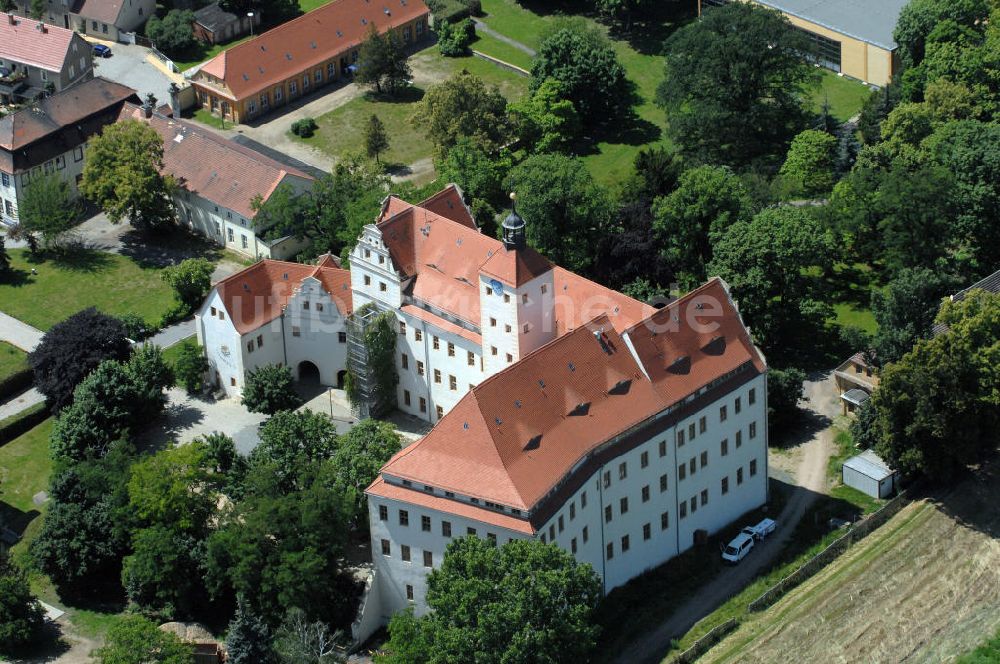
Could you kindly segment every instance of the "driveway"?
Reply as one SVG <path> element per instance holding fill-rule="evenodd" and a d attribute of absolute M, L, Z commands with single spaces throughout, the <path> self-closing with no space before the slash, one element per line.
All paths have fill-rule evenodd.
<path fill-rule="evenodd" d="M 143 438 L 152 446 L 161 447 L 170 443 L 185 444 L 200 436 L 216 432 L 221 432 L 233 438 L 240 453 L 246 455 L 259 444 L 258 427 L 268 418 L 264 415 L 247 411 L 238 401 L 231 399 L 216 400 L 188 395 L 184 389 L 172 388 L 167 391 L 168 403 L 162 418 L 146 432 Z"/>
<path fill-rule="evenodd" d="M 146 59 L 150 49 L 137 45 L 113 44 L 111 58 L 94 58 L 95 74 L 130 87 L 136 90 L 139 97 L 144 99 L 147 93 L 151 92 L 155 95 L 159 105 L 170 103 L 169 88 L 172 79 Z"/>
<path fill-rule="evenodd" d="M 709 614 L 750 583 L 760 574 L 769 569 L 792 535 L 795 527 L 819 494 L 826 493 L 829 488 L 826 472 L 828 460 L 833 450 L 831 423 L 840 411 L 832 371 L 810 378 L 805 384 L 805 403 L 801 404 L 806 413 L 804 429 L 808 438 L 799 445 L 801 455 L 794 473 L 798 489 L 793 492 L 781 513 L 776 518 L 780 528 L 775 534 L 754 549 L 751 555 L 737 566 L 726 569 L 668 616 L 657 628 L 634 642 L 613 661 L 622 664 L 659 663 L 670 648 L 671 640 L 683 636 L 696 622 Z"/>

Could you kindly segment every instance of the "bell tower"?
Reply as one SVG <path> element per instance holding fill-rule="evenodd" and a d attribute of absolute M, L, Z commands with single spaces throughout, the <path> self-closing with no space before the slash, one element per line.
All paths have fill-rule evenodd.
<path fill-rule="evenodd" d="M 503 242 L 506 249 L 511 250 L 523 249 L 525 245 L 525 223 L 523 219 L 516 211 L 516 193 L 512 192 L 510 195 L 512 206 L 511 212 L 505 219 L 502 224 L 503 232 Z"/>

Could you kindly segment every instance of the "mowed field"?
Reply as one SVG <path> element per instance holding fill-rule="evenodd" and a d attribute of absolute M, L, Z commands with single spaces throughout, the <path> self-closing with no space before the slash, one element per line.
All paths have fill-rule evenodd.
<path fill-rule="evenodd" d="M 1000 463 L 994 463 L 992 469 L 941 497 L 916 501 L 825 569 L 764 612 L 751 617 L 698 662 L 782 662 L 793 652 L 795 662 L 948 662 L 973 649 L 1000 628 Z"/>

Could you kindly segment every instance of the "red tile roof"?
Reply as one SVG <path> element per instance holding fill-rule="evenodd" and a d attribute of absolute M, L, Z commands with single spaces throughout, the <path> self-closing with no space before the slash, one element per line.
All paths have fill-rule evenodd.
<path fill-rule="evenodd" d="M 116 24 L 124 4 L 118 0 L 81 0 L 74 9 L 74 13 L 88 19 L 95 19 L 104 23 L 111 24 Z"/>
<path fill-rule="evenodd" d="M 415 277 L 409 287 L 412 295 L 475 325 L 480 325 L 479 272 L 515 287 L 553 268 L 558 333 L 571 329 L 602 313 L 608 314 L 617 329 L 623 330 L 651 313 L 653 308 L 551 264 L 548 260 L 529 247 L 514 251 L 506 249 L 501 241 L 478 232 L 475 227 L 446 217 L 420 205 L 410 205 L 395 197 L 389 197 L 384 203 L 378 226 L 396 268 L 406 277 Z M 429 200 L 438 207 L 448 198 L 440 195 Z"/>
<path fill-rule="evenodd" d="M 446 188 L 416 205 L 419 207 L 424 208 L 441 216 L 478 230 L 471 211 L 465 203 L 460 189 L 455 183 L 449 183 Z"/>
<path fill-rule="evenodd" d="M 155 111 L 150 118 L 144 118 L 141 107 L 128 103 L 121 112 L 121 119 L 134 119 L 148 124 L 160 134 L 164 142 L 164 171 L 172 175 L 183 188 L 225 208 L 232 210 L 251 220 L 255 215 L 250 204 L 258 194 L 265 200 L 289 175 L 312 181 L 311 176 L 276 161 L 260 153 L 185 121 L 165 116 Z"/>
<path fill-rule="evenodd" d="M 421 440 L 400 452 L 383 467 L 382 474 L 523 510 L 534 510 L 578 463 L 600 446 L 673 405 L 704 386 L 749 363 L 759 372 L 766 370 L 762 359 L 751 343 L 734 306 L 721 282 L 715 279 L 630 329 L 627 335 L 636 343 L 640 365 L 607 316 L 600 316 L 544 346 L 475 387 Z M 661 365 L 683 351 L 689 371 L 665 375 Z M 433 507 L 455 513 L 466 506 L 455 500 L 442 500 Z M 419 492 L 392 486 L 402 499 L 416 502 Z M 388 495 L 387 485 L 377 482 L 368 489 L 374 495 Z M 492 523 L 501 516 L 489 511 L 482 520 Z M 676 312 L 679 317 L 676 326 L 664 326 Z M 711 302 L 713 309 L 697 308 Z"/>
<path fill-rule="evenodd" d="M 352 312 L 352 295 L 349 271 L 334 267 L 334 259 L 324 255 L 316 266 L 275 260 L 263 260 L 219 282 L 215 287 L 222 298 L 230 319 L 241 335 L 252 331 L 278 317 L 303 280 L 309 277 L 317 278 L 336 304 L 341 315 L 346 316 Z"/>
<path fill-rule="evenodd" d="M 195 82 L 203 73 L 222 80 L 236 99 L 243 99 L 361 44 L 372 23 L 382 32 L 409 22 L 430 12 L 422 0 L 335 0 L 270 30 L 249 41 L 229 48 L 206 63 L 196 75 Z"/>
<path fill-rule="evenodd" d="M 35 20 L 6 14 L 0 16 L 0 60 L 13 61 L 34 66 L 54 72 L 61 72 L 69 53 L 75 36 L 78 41 L 78 48 L 89 49 L 89 45 L 76 35 L 74 31 L 40 22 Z M 89 54 L 85 52 L 79 52 L 82 57 Z"/>

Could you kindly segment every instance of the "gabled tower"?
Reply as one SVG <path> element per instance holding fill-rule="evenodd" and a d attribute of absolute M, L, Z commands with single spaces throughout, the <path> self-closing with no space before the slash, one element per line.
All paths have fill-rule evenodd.
<path fill-rule="evenodd" d="M 555 337 L 553 270 L 550 262 L 526 244 L 526 223 L 516 210 L 516 196 L 511 193 L 512 209 L 502 225 L 503 248 L 490 256 L 480 269 L 480 290 L 484 368 L 486 375 L 492 375 Z"/>

